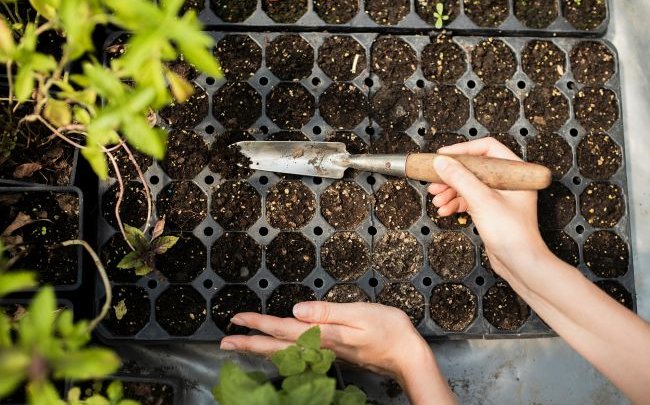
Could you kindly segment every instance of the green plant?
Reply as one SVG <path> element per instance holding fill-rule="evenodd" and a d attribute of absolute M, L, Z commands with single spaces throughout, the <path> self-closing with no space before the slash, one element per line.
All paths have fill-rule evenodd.
<path fill-rule="evenodd" d="M 16 260 L 17 259 L 11 259 L 6 255 L 7 251 L 3 241 L 0 237 L 0 298 L 15 292 L 35 287 L 37 284 L 34 273 L 26 270 L 11 270 L 12 267 Z M 0 335 L 2 332 L 2 318 L 3 314 L 0 311 Z"/>
<path fill-rule="evenodd" d="M 220 373 L 220 380 L 213 390 L 214 397 L 223 405 L 277 405 L 281 404 L 302 405 L 358 405 L 366 403 L 366 396 L 361 390 L 354 386 L 349 386 L 344 390 L 336 390 L 336 381 L 326 375 L 335 360 L 335 355 L 332 351 L 320 348 L 320 328 L 316 326 L 311 328 L 298 338 L 296 344 L 273 354 L 271 360 L 277 366 L 280 376 L 284 377 L 280 389 L 276 389 L 267 379 L 263 373 L 256 372 L 248 373 L 232 363 L 228 363 L 223 366 Z"/>
<path fill-rule="evenodd" d="M 153 271 L 155 266 L 154 261 L 156 255 L 163 254 L 176 244 L 179 238 L 175 236 L 162 236 L 165 225 L 165 219 L 163 218 L 156 223 L 150 239 L 139 229 L 125 224 L 125 229 L 127 240 L 135 249 L 126 255 L 116 266 L 121 269 L 134 269 L 136 274 L 141 276 L 146 275 Z"/>
<path fill-rule="evenodd" d="M 68 393 L 67 399 L 69 405 L 139 405 L 139 402 L 124 398 L 122 382 L 117 380 L 110 383 L 106 390 L 106 397 L 95 391 L 89 398 L 81 399 L 82 393 L 79 387 L 72 387 Z"/>
<path fill-rule="evenodd" d="M 434 25 L 436 29 L 441 29 L 443 26 L 445 21 L 449 20 L 449 15 L 445 14 L 444 9 L 444 4 L 439 2 L 437 3 L 436 4 L 436 8 L 434 12 L 434 17 L 436 18 L 435 25 Z"/>

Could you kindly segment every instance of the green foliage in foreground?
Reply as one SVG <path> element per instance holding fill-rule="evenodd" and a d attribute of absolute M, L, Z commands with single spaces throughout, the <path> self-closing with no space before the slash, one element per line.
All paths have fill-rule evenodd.
<path fill-rule="evenodd" d="M 278 369 L 280 375 L 284 378 L 281 385 L 281 389 L 277 389 L 268 381 L 263 373 L 255 372 L 247 373 L 233 363 L 229 363 L 223 366 L 220 373 L 221 377 L 219 383 L 213 390 L 214 395 L 221 405 L 332 405 L 361 405 L 366 404 L 366 396 L 361 390 L 354 386 L 349 386 L 344 390 L 336 390 L 336 380 L 326 375 L 336 358 L 332 351 L 320 348 L 320 328 L 316 326 L 308 330 L 297 340 L 296 344 L 275 353 L 271 359 Z"/>

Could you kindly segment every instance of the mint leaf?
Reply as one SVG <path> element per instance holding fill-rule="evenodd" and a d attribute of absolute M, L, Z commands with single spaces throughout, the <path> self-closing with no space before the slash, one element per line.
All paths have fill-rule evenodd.
<path fill-rule="evenodd" d="M 334 405 L 366 405 L 367 397 L 365 393 L 355 386 L 350 385 L 345 388 L 345 390 L 336 392 L 334 401 Z"/>
<path fill-rule="evenodd" d="M 279 405 L 281 404 L 279 395 L 270 383 L 263 384 L 252 378 L 248 374 L 232 363 L 227 363 L 221 368 L 220 375 L 220 380 L 218 385 L 214 387 L 213 392 L 214 397 L 219 401 L 220 405 Z"/>
<path fill-rule="evenodd" d="M 296 387 L 292 390 L 285 393 L 283 400 L 283 405 L 330 405 L 334 399 L 335 391 L 335 380 L 327 377 L 319 377 L 308 383 Z"/>
<path fill-rule="evenodd" d="M 318 362 L 311 364 L 311 369 L 316 373 L 323 374 L 323 375 L 327 373 L 331 367 L 337 356 L 331 350 L 325 349 L 321 349 L 320 352 L 321 358 Z"/>
<path fill-rule="evenodd" d="M 144 261 L 143 261 L 138 252 L 132 251 L 122 258 L 120 262 L 117 264 L 117 268 L 122 269 L 136 269 L 145 265 Z"/>
<path fill-rule="evenodd" d="M 151 251 L 155 254 L 164 254 L 178 242 L 179 237 L 173 236 L 163 236 L 158 238 L 153 241 L 151 247 Z"/>
<path fill-rule="evenodd" d="M 278 369 L 280 374 L 285 377 L 299 374 L 305 371 L 307 366 L 306 362 L 303 360 L 301 351 L 299 347 L 294 345 L 288 347 L 285 349 L 277 352 L 272 355 L 271 359 Z"/>
<path fill-rule="evenodd" d="M 314 326 L 305 332 L 299 337 L 297 341 L 297 345 L 302 346 L 306 348 L 316 349 L 320 349 L 321 340 L 320 338 L 321 334 L 320 327 Z"/>

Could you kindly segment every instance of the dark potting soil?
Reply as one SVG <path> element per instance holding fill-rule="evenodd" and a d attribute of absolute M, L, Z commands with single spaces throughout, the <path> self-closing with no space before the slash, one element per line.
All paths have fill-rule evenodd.
<path fill-rule="evenodd" d="M 499 86 L 487 86 L 480 91 L 474 100 L 474 104 L 476 119 L 491 132 L 507 132 L 514 124 L 518 118 L 519 114 L 519 102 L 509 89 Z"/>
<path fill-rule="evenodd" d="M 315 301 L 316 297 L 313 291 L 308 287 L 298 284 L 284 284 L 276 288 L 271 295 L 267 302 L 266 314 L 284 318 L 293 317 L 293 306 L 299 302 L 310 301 Z"/>
<path fill-rule="evenodd" d="M 558 16 L 558 9 L 556 0 L 515 0 L 513 5 L 514 9 L 514 13 L 518 20 L 522 22 L 526 27 L 538 29 L 543 29 L 549 26 Z"/>
<path fill-rule="evenodd" d="M 206 269 L 207 255 L 206 248 L 201 241 L 190 233 L 183 233 L 171 235 L 179 237 L 177 243 L 165 253 L 155 257 L 155 267 L 159 271 L 172 283 L 191 283 L 200 274 Z"/>
<path fill-rule="evenodd" d="M 35 270 L 40 284 L 69 285 L 78 282 L 78 256 L 76 247 L 61 247 L 59 243 L 79 237 L 79 197 L 74 193 L 40 191 L 13 193 L 4 192 L 0 189 L 0 239 L 8 246 L 9 256 L 17 259 L 13 268 Z"/>
<path fill-rule="evenodd" d="M 266 264 L 270 271 L 280 280 L 286 282 L 299 282 L 309 275 L 316 265 L 316 249 L 314 245 L 301 234 L 296 232 L 282 232 L 275 237 L 266 248 Z"/>
<path fill-rule="evenodd" d="M 566 123 L 569 118 L 569 104 L 567 99 L 557 88 L 535 86 L 530 92 L 524 102 L 524 108 L 525 116 L 538 131 L 557 131 Z"/>
<path fill-rule="evenodd" d="M 394 283 L 386 285 L 377 297 L 377 302 L 381 304 L 397 308 L 405 312 L 415 327 L 424 319 L 425 298 L 414 286 L 409 283 Z"/>
<path fill-rule="evenodd" d="M 540 40 L 529 41 L 522 53 L 522 68 L 529 78 L 539 85 L 552 86 L 565 75 L 566 67 L 566 54 L 550 41 Z"/>
<path fill-rule="evenodd" d="M 467 66 L 467 57 L 463 49 L 450 38 L 444 35 L 440 35 L 430 44 L 426 45 L 422 52 L 421 61 L 421 66 L 424 77 L 429 80 L 437 83 L 446 84 L 453 84 L 466 72 Z M 434 7 L 436 2 L 430 2 Z"/>
<path fill-rule="evenodd" d="M 166 290 L 161 293 L 156 302 L 156 319 L 160 326 L 171 335 L 176 336 L 188 336 L 194 333 L 202 325 L 206 318 L 207 313 L 205 299 L 195 289 L 190 286 L 186 286 L 170 285 Z"/>
<path fill-rule="evenodd" d="M 598 42 L 580 42 L 572 50 L 570 56 L 572 71 L 576 80 L 581 83 L 588 85 L 606 84 L 615 72 L 616 66 L 615 58 L 612 52 L 605 44 Z"/>
<path fill-rule="evenodd" d="M 389 36 L 377 38 L 372 45 L 371 54 L 371 70 L 383 81 L 388 83 L 393 82 L 403 82 L 411 76 L 416 71 L 418 62 L 415 50 L 406 42 L 400 38 Z"/>
<path fill-rule="evenodd" d="M 249 177 L 253 174 L 253 170 L 249 169 L 247 163 L 249 163 L 248 159 L 240 153 L 238 149 L 229 145 L 243 141 L 252 141 L 256 139 L 246 131 L 228 131 L 223 134 L 217 135 L 215 140 L 212 145 L 210 151 L 211 158 L 209 164 L 210 170 L 218 174 L 225 179 L 232 180 L 245 179 Z"/>
<path fill-rule="evenodd" d="M 485 84 L 503 84 L 515 74 L 517 66 L 516 58 L 512 49 L 504 42 L 497 39 L 490 38 L 483 41 L 476 46 L 472 52 L 472 67 L 474 71 Z"/>
<path fill-rule="evenodd" d="M 475 262 L 475 248 L 471 240 L 461 232 L 447 231 L 445 232 L 435 233 L 432 237 L 431 243 L 428 248 L 429 261 L 432 269 L 441 277 L 446 280 L 459 281 L 466 277 L 473 269 Z"/>
<path fill-rule="evenodd" d="M 378 271 L 388 279 L 396 281 L 405 281 L 410 279 L 418 273 L 422 269 L 423 261 L 423 251 L 422 247 L 414 236 L 408 232 L 404 231 L 388 231 L 379 241 L 375 246 L 372 256 L 372 265 L 374 270 Z"/>
<path fill-rule="evenodd" d="M 235 230 L 244 231 L 251 227 L 261 216 L 261 197 L 252 185 L 246 181 L 228 181 L 224 183 L 216 186 L 212 196 L 211 213 L 215 221 L 228 230 Z"/>
<path fill-rule="evenodd" d="M 370 152 L 376 154 L 406 154 L 420 151 L 420 147 L 418 145 L 408 134 L 401 132 L 384 131 L 373 140 L 370 147 Z"/>
<path fill-rule="evenodd" d="M 120 175 L 124 181 L 138 180 L 139 178 L 136 168 L 130 159 L 129 155 L 122 146 L 112 153 L 112 154 L 116 161 Z M 149 156 L 129 148 L 133 157 L 143 174 L 145 173 L 148 168 L 152 165 L 153 159 Z M 113 166 L 109 161 L 108 167 L 109 169 L 109 176 L 115 178 L 116 176 Z"/>
<path fill-rule="evenodd" d="M 352 129 L 359 125 L 363 120 L 367 118 L 369 110 L 368 99 L 360 89 L 353 84 L 345 83 L 334 83 L 320 96 L 319 103 L 319 109 L 322 117 L 327 123 L 337 129 Z"/>
<path fill-rule="evenodd" d="M 308 123 L 314 114 L 316 104 L 313 96 L 299 83 L 282 83 L 273 88 L 267 99 L 266 106 L 266 112 L 268 116 L 275 124 L 284 129 L 299 129 Z"/>
<path fill-rule="evenodd" d="M 328 291 L 323 298 L 324 301 L 338 303 L 371 302 L 368 296 L 361 288 L 354 284 L 337 284 Z"/>
<path fill-rule="evenodd" d="M 321 213 L 327 222 L 336 229 L 355 229 L 369 215 L 371 203 L 371 199 L 359 185 L 352 181 L 337 181 L 328 187 L 321 195 Z"/>
<path fill-rule="evenodd" d="M 429 217 L 440 229 L 447 230 L 461 229 L 469 226 L 472 222 L 471 217 L 466 213 L 458 213 L 443 217 L 438 214 L 438 208 L 433 203 L 433 196 L 429 194 L 427 196 L 427 214 Z"/>
<path fill-rule="evenodd" d="M 336 36 L 327 37 L 323 42 L 318 51 L 318 65 L 328 77 L 334 81 L 351 81 L 367 68 L 367 60 L 365 50 L 361 44 L 351 36 L 336 35 Z"/>
<path fill-rule="evenodd" d="M 559 182 L 553 182 L 548 188 L 539 192 L 538 197 L 538 221 L 541 229 L 563 229 L 574 217 L 576 213 L 576 203 L 575 198 L 571 191 Z"/>
<path fill-rule="evenodd" d="M 384 130 L 399 131 L 406 131 L 415 121 L 418 117 L 420 108 L 420 100 L 412 91 L 403 85 L 391 85 L 382 87 L 379 91 L 372 96 L 370 101 L 371 105 L 371 115 L 374 120 L 378 122 Z"/>
<path fill-rule="evenodd" d="M 174 394 L 173 387 L 169 385 L 160 383 L 147 382 L 125 381 L 123 385 L 124 398 L 132 399 L 132 400 L 137 401 L 142 405 L 174 405 Z"/>
<path fill-rule="evenodd" d="M 563 138 L 556 134 L 539 133 L 532 141 L 528 143 L 526 148 L 527 152 L 527 161 L 544 165 L 550 169 L 554 178 L 559 179 L 565 175 L 572 166 L 573 162 L 573 156 L 571 147 Z"/>
<path fill-rule="evenodd" d="M 367 244 L 356 232 L 337 232 L 325 242 L 321 248 L 321 262 L 324 269 L 338 281 L 355 281 L 360 277 L 369 269 L 370 261 L 370 252 Z"/>
<path fill-rule="evenodd" d="M 236 35 L 232 34 L 226 36 L 217 43 L 215 50 L 215 55 L 226 78 L 230 81 L 246 80 L 253 76 L 261 66 L 262 58 L 262 50 L 259 44 L 247 35 Z"/>
<path fill-rule="evenodd" d="M 316 200 L 312 191 L 299 181 L 292 180 L 290 181 L 282 181 L 273 186 L 268 192 L 266 202 L 266 211 L 269 222 L 271 226 L 284 230 L 296 230 L 305 226 L 313 217 L 315 213 Z"/>
<path fill-rule="evenodd" d="M 227 335 L 244 334 L 249 333 L 250 329 L 232 324 L 231 320 L 234 315 L 245 312 L 251 312 L 262 313 L 262 307 L 261 299 L 251 290 L 245 286 L 241 285 L 229 285 L 220 290 L 213 299 L 211 305 L 211 309 L 212 319 L 222 332 Z"/>
<path fill-rule="evenodd" d="M 487 270 L 492 274 L 494 275 L 495 274 L 494 270 L 491 265 L 488 254 L 484 245 L 482 243 L 479 248 L 480 254 L 480 263 L 483 268 Z"/>
<path fill-rule="evenodd" d="M 447 331 L 460 332 L 466 329 L 475 320 L 477 313 L 477 297 L 472 293 L 470 289 L 461 284 L 446 283 L 437 285 L 433 288 L 430 303 L 430 312 L 432 320 L 443 329 Z"/>
<path fill-rule="evenodd" d="M 210 6 L 211 8 L 219 18 L 226 22 L 242 22 L 253 14 L 257 7 L 257 0 L 210 0 Z"/>
<path fill-rule="evenodd" d="M 457 130 L 463 126 L 469 118 L 470 110 L 470 104 L 468 99 L 459 89 L 453 86 L 442 85 L 440 86 L 435 85 L 427 90 L 423 102 L 423 116 L 430 124 L 433 132 L 444 131 L 453 131 Z"/>
<path fill-rule="evenodd" d="M 426 134 L 424 138 L 426 142 L 423 152 L 436 153 L 440 148 L 468 141 L 463 135 L 452 133 L 435 133 L 431 132 Z"/>
<path fill-rule="evenodd" d="M 172 71 L 178 75 L 190 81 L 195 80 L 199 76 L 199 72 L 194 65 L 185 60 L 184 55 L 180 54 L 176 60 L 172 61 L 166 63 L 166 66 Z"/>
<path fill-rule="evenodd" d="M 542 236 L 546 244 L 553 254 L 560 258 L 560 259 L 573 266 L 577 266 L 579 263 L 579 251 L 578 244 L 567 234 L 563 231 L 555 230 L 547 230 L 542 232 Z"/>
<path fill-rule="evenodd" d="M 274 0 L 262 0 L 262 8 L 272 20 L 278 23 L 294 23 L 307 12 L 308 7 L 307 0 L 284 0 L 280 1 Z"/>
<path fill-rule="evenodd" d="M 594 182 L 587 187 L 582 193 L 580 197 L 580 211 L 589 224 L 597 228 L 607 228 L 615 226 L 623 216 L 625 212 L 624 199 L 623 193 L 620 187 L 614 184 L 599 182 Z"/>
<path fill-rule="evenodd" d="M 266 49 L 266 63 L 270 71 L 280 79 L 289 81 L 303 79 L 311 74 L 314 61 L 314 50 L 308 42 L 299 35 L 295 34 L 288 34 L 286 35 L 281 35 L 272 40 Z"/>
<path fill-rule="evenodd" d="M 134 269 L 121 269 L 116 266 L 126 255 L 132 251 L 124 239 L 123 235 L 121 233 L 117 233 L 104 245 L 100 253 L 101 261 L 104 265 L 109 278 L 112 282 L 121 283 L 134 283 L 141 277 L 136 275 Z"/>
<path fill-rule="evenodd" d="M 621 167 L 622 161 L 622 153 L 621 149 L 612 138 L 605 134 L 589 134 L 580 142 L 577 148 L 577 161 L 580 172 L 585 176 L 595 180 L 607 180 Z"/>
<path fill-rule="evenodd" d="M 190 130 L 197 126 L 208 114 L 209 108 L 209 101 L 208 94 L 199 86 L 194 83 L 194 93 L 184 102 L 173 101 L 170 105 L 160 110 L 159 115 L 172 129 L 181 130 Z"/>
<path fill-rule="evenodd" d="M 503 23 L 509 14 L 509 9 L 508 0 L 464 0 L 464 10 L 466 14 L 474 23 L 480 27 L 497 27 Z"/>
<path fill-rule="evenodd" d="M 509 285 L 502 281 L 498 281 L 495 285 L 490 288 L 483 298 L 483 314 L 487 321 L 498 329 L 512 331 L 519 329 L 526 321 L 530 315 L 530 309 L 523 299 L 516 294 Z"/>
<path fill-rule="evenodd" d="M 124 183 L 124 193 L 120 208 L 120 216 L 123 223 L 139 228 L 143 226 L 147 219 L 147 203 L 145 190 L 141 182 L 131 181 Z M 115 183 L 105 192 L 102 198 L 102 212 L 104 217 L 109 224 L 115 228 L 118 228 L 115 212 L 119 190 L 119 184 Z"/>
<path fill-rule="evenodd" d="M 103 323 L 115 336 L 132 336 L 136 334 L 149 323 L 150 315 L 150 302 L 148 294 L 145 289 L 135 286 L 113 286 L 113 297 L 110 310 Z M 116 313 L 116 308 L 126 308 L 126 312 L 120 311 L 120 319 Z"/>
<path fill-rule="evenodd" d="M 323 21 L 329 24 L 343 24 L 348 22 L 358 14 L 359 10 L 359 0 L 313 0 L 313 9 Z"/>
<path fill-rule="evenodd" d="M 626 243 L 615 233 L 610 231 L 597 231 L 588 237 L 584 246 L 584 261 L 588 268 L 597 276 L 603 278 L 613 278 L 622 276 L 626 274 L 628 270 L 629 260 L 629 250 Z"/>
<path fill-rule="evenodd" d="M 444 23 L 445 25 L 451 23 L 458 15 L 460 11 L 460 0 L 419 0 L 415 2 L 415 11 L 423 20 L 432 25 L 436 25 L 437 17 L 435 17 L 436 7 L 439 2 L 443 5 L 443 14 L 449 17 Z"/>
<path fill-rule="evenodd" d="M 632 296 L 622 285 L 615 281 L 609 280 L 602 280 L 600 281 L 596 281 L 595 284 L 612 298 L 627 308 L 633 311 L 633 300 Z"/>
<path fill-rule="evenodd" d="M 503 144 L 520 158 L 524 159 L 523 158 L 523 148 L 522 146 L 513 135 L 506 133 L 501 133 L 497 134 L 488 135 L 494 138 L 498 141 Z"/>
<path fill-rule="evenodd" d="M 212 247 L 211 258 L 212 267 L 216 274 L 228 282 L 245 282 L 255 275 L 261 266 L 262 254 L 262 249 L 248 234 L 244 233 L 227 232 L 217 240 Z"/>
<path fill-rule="evenodd" d="M 209 159 L 209 155 L 208 146 L 201 135 L 193 131 L 170 131 L 168 139 L 168 147 L 165 159 L 160 163 L 163 169 L 172 179 L 186 180 L 190 180 L 199 174 L 208 163 Z"/>
<path fill-rule="evenodd" d="M 585 87 L 577 93 L 574 102 L 575 116 L 583 127 L 592 132 L 603 132 L 609 130 L 619 118 L 619 112 L 618 101 L 615 93 L 611 90 L 599 87 Z"/>
<path fill-rule="evenodd" d="M 578 3 L 573 0 L 562 0 L 563 15 L 571 25 L 580 30 L 593 30 L 602 24 L 606 17 L 606 0 L 583 0 Z"/>
<path fill-rule="evenodd" d="M 377 219 L 389 229 L 407 229 L 416 222 L 421 215 L 422 210 L 420 194 L 404 179 L 389 179 L 375 194 L 375 204 L 374 208 Z"/>
<path fill-rule="evenodd" d="M 189 11 L 189 10 L 193 10 L 197 12 L 197 15 L 204 7 L 204 2 L 201 0 L 184 0 L 184 2 L 180 10 L 179 15 L 183 15 Z"/>
<path fill-rule="evenodd" d="M 228 129 L 236 129 L 245 130 L 254 124 L 261 115 L 262 107 L 261 95 L 246 82 L 233 82 L 226 84 L 215 92 L 213 98 L 213 115 L 222 125 Z"/>
<path fill-rule="evenodd" d="M 365 0 L 365 13 L 375 22 L 380 25 L 396 25 L 406 17 L 410 12 L 410 0 Z"/>
<path fill-rule="evenodd" d="M 174 230 L 191 231 L 204 219 L 207 214 L 207 197 L 203 191 L 194 183 L 190 181 L 177 181 L 169 184 L 159 193 L 156 204 L 158 216 L 166 218 L 168 228 Z"/>

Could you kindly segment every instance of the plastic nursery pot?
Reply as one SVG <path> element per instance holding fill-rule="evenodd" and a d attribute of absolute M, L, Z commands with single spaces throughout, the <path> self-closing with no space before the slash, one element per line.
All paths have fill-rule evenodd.
<path fill-rule="evenodd" d="M 517 0 L 401 0 L 397 1 L 377 0 L 290 0 L 280 3 L 269 0 L 213 0 L 190 7 L 197 11 L 205 26 L 234 27 L 275 27 L 288 30 L 342 32 L 358 31 L 381 32 L 407 32 L 419 31 L 425 34 L 438 26 L 437 3 L 443 4 L 442 28 L 464 35 L 555 36 L 586 37 L 601 37 L 606 33 L 610 16 L 608 0 L 585 0 L 579 5 L 572 0 L 531 1 Z"/>
<path fill-rule="evenodd" d="M 57 292 L 76 290 L 82 283 L 82 251 L 80 246 L 61 247 L 61 243 L 69 240 L 82 238 L 83 230 L 83 194 L 77 187 L 71 187 L 32 186 L 34 187 L 0 187 L 0 226 L 7 234 L 3 236 L 5 246 L 15 246 L 17 250 L 12 254 L 20 254 L 20 258 L 13 267 L 33 270 L 38 276 L 40 283 L 52 285 Z"/>
<path fill-rule="evenodd" d="M 440 146 L 492 135 L 528 160 L 542 163 L 554 169 L 555 184 L 540 194 L 540 218 L 546 241 L 555 253 L 578 268 L 593 282 L 612 281 L 615 286 L 598 284 L 634 308 L 634 282 L 630 248 L 620 90 L 616 51 L 608 42 L 560 38 L 555 39 L 403 36 L 213 32 L 226 77 L 220 80 L 199 75 L 193 81 L 200 90 L 191 109 L 176 105 L 158 121 L 171 132 L 168 160 L 146 166 L 145 179 L 153 193 L 155 219 L 165 214 L 170 233 L 181 236 L 183 244 L 167 258 L 156 258 L 158 271 L 143 277 L 110 268 L 120 257 L 108 261 L 116 303 L 124 299 L 128 312 L 119 320 L 113 311 L 98 331 L 104 339 L 215 341 L 227 334 L 248 332 L 228 323 L 235 312 L 256 311 L 290 317 L 293 303 L 306 300 L 373 301 L 402 308 L 425 337 L 450 339 L 553 336 L 553 332 L 491 270 L 479 236 L 467 215 L 439 218 L 423 183 L 352 171 L 341 180 L 291 176 L 236 168 L 237 157 L 227 145 L 242 140 L 339 140 L 347 143 L 349 151 L 388 153 L 437 150 Z M 111 222 L 110 203 L 100 219 L 98 240 L 103 251 L 114 252 L 121 242 Z M 134 180 L 131 213 L 142 212 L 141 184 Z M 101 206 L 113 198 L 111 182 L 100 185 Z M 605 251 L 616 252 L 617 269 L 607 269 Z M 587 107 L 596 97 L 602 108 L 591 112 Z M 212 98 L 212 111 L 199 106 Z M 146 220 L 141 214 L 133 216 L 142 226 Z M 330 57 L 340 47 L 345 56 Z M 98 307 L 104 290 L 98 285 Z"/>
<path fill-rule="evenodd" d="M 182 395 L 182 391 L 178 380 L 164 377 L 143 376 L 119 373 L 103 380 L 92 381 L 80 383 L 76 385 L 81 389 L 82 399 L 97 393 L 106 396 L 106 390 L 110 383 L 114 381 L 121 381 L 123 385 L 123 398 L 133 400 L 138 402 L 142 405 L 180 405 L 185 403 Z"/>

